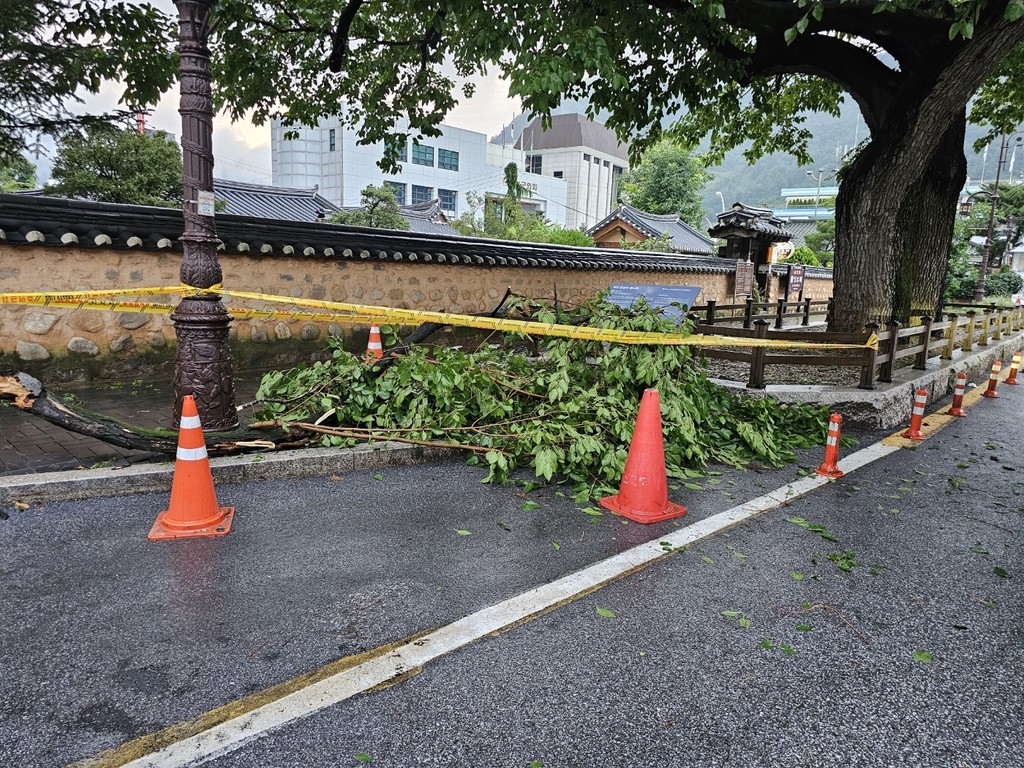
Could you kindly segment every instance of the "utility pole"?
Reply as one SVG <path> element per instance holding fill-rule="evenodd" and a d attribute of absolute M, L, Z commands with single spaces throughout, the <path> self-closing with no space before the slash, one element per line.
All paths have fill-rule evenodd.
<path fill-rule="evenodd" d="M 1000 150 L 993 190 L 989 195 L 990 201 L 990 212 L 986 237 L 983 252 L 982 260 L 979 266 L 979 275 L 974 297 L 975 303 L 984 301 L 986 277 L 988 269 L 994 231 L 994 219 L 999 200 L 999 187 L 1002 168 L 1005 162 L 1011 138 L 1014 138 L 1014 150 L 1024 142 L 1024 134 L 1019 132 L 1012 135 L 1002 135 L 1001 140 Z"/>
<path fill-rule="evenodd" d="M 184 219 L 183 248 L 180 276 L 181 284 L 200 290 L 198 295 L 183 297 L 171 315 L 175 328 L 177 347 L 174 376 L 175 420 L 180 420 L 183 396 L 194 396 L 203 428 L 209 431 L 224 431 L 238 427 L 228 335 L 231 317 L 216 292 L 202 292 L 208 289 L 220 290 L 222 273 L 217 254 L 218 240 L 214 217 L 212 132 L 214 113 L 212 99 L 208 40 L 210 11 L 217 0 L 174 0 L 179 16 L 179 53 L 180 113 L 182 120 L 181 144 L 183 152 Z"/>

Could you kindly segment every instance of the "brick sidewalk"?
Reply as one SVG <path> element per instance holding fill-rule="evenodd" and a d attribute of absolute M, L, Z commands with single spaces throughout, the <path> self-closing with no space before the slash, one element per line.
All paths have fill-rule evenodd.
<path fill-rule="evenodd" d="M 15 475 L 93 467 L 99 465 L 122 466 L 152 458 L 158 454 L 123 449 L 86 436 L 68 431 L 4 403 L 0 403 L 0 476 Z M 160 380 L 106 381 L 52 388 L 55 395 L 76 398 L 88 409 L 130 424 L 147 427 L 172 427 L 172 386 L 169 378 Z M 235 375 L 236 403 L 252 400 L 263 371 L 242 371 Z"/>

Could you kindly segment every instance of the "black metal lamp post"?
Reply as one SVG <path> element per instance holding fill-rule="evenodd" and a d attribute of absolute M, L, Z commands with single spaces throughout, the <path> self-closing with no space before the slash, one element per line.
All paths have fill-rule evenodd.
<path fill-rule="evenodd" d="M 222 274 L 217 255 L 218 240 L 214 219 L 212 134 L 214 112 L 212 103 L 208 40 L 209 13 L 216 0 L 174 0 L 179 16 L 179 53 L 180 113 L 182 121 L 184 212 L 183 254 L 179 277 L 183 285 L 202 290 L 221 286 Z M 190 394 L 195 398 L 203 429 L 213 431 L 229 430 L 238 426 L 228 334 L 231 317 L 217 293 L 202 293 L 183 298 L 172 313 L 177 341 L 174 381 L 176 421 L 180 419 L 183 396 Z"/>

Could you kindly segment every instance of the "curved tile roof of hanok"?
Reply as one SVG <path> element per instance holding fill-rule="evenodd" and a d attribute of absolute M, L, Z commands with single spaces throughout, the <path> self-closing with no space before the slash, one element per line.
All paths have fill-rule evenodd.
<path fill-rule="evenodd" d="M 587 234 L 593 234 L 616 220 L 622 220 L 649 238 L 657 238 L 667 232 L 672 240 L 673 247 L 681 253 L 697 255 L 710 255 L 714 247 L 714 241 L 682 221 L 678 214 L 669 214 L 661 215 L 648 213 L 620 202 L 619 207 L 602 220 L 587 230 Z"/>
<path fill-rule="evenodd" d="M 226 200 L 227 206 L 224 213 L 235 215 L 270 218 L 292 221 L 305 221 L 312 222 L 341 208 L 320 195 L 316 188 L 309 189 L 269 186 L 214 178 L 215 198 Z"/>
<path fill-rule="evenodd" d="M 718 225 L 709 230 L 709 236 L 716 238 L 726 238 L 730 236 L 753 237 L 774 242 L 789 241 L 793 235 L 785 227 L 783 221 L 774 217 L 771 210 L 746 206 L 736 201 L 731 208 L 718 214 Z"/>
<path fill-rule="evenodd" d="M 600 249 L 426 234 L 411 232 L 217 214 L 216 224 L 222 251 L 271 257 L 293 255 L 333 259 L 444 263 L 483 266 L 525 266 L 557 269 L 618 270 L 669 273 L 732 273 L 735 263 L 718 259 L 615 249 Z M 12 245 L 37 244 L 148 250 L 179 250 L 184 218 L 178 209 L 93 202 L 70 199 L 0 194 L 0 239 Z"/>

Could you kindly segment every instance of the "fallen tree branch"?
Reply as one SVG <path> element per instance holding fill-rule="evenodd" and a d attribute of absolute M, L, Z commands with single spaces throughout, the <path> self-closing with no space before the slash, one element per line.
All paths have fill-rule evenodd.
<path fill-rule="evenodd" d="M 292 429 L 297 429 L 327 435 L 360 440 L 366 440 L 377 439 L 430 447 L 465 450 L 479 454 L 483 454 L 497 450 L 470 444 L 466 444 L 419 440 L 395 435 L 385 430 L 361 430 L 356 431 L 343 428 L 329 427 L 312 423 L 298 422 L 289 422 L 288 426 Z"/>
<path fill-rule="evenodd" d="M 64 402 L 48 392 L 39 380 L 23 372 L 0 373 L 0 400 L 6 400 L 19 409 L 68 430 L 126 449 L 173 455 L 177 449 L 178 430 L 174 429 L 153 429 L 134 426 Z M 248 425 L 232 431 L 205 433 L 208 453 L 215 456 L 258 450 L 278 449 L 282 441 L 294 439 L 275 423 L 268 432 Z"/>

